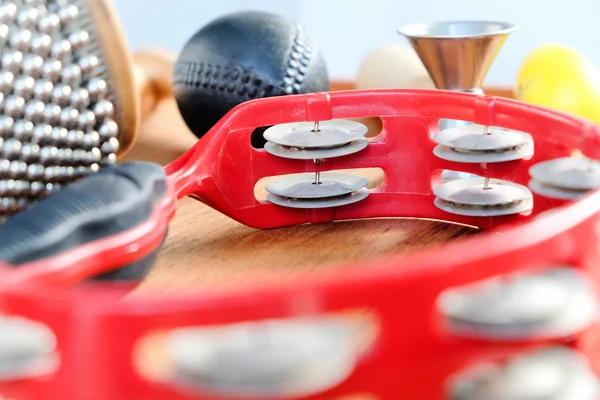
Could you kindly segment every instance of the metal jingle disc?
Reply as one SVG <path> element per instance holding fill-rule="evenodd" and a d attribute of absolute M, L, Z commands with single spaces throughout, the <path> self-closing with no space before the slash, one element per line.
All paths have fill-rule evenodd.
<path fill-rule="evenodd" d="M 444 293 L 439 300 L 440 311 L 448 320 L 450 332 L 462 336 L 504 340 L 509 339 L 519 339 L 544 336 L 570 335 L 590 325 L 595 319 L 598 308 L 594 291 L 587 279 L 572 268 L 556 268 L 539 274 L 519 275 L 507 278 L 498 278 L 474 285 L 470 288 L 453 289 Z"/>
<path fill-rule="evenodd" d="M 546 197 L 551 198 L 566 200 L 576 200 L 584 196 L 590 192 L 587 190 L 577 190 L 569 189 L 548 185 L 545 184 L 536 180 L 530 180 L 528 185 L 531 190 L 539 195 Z"/>
<path fill-rule="evenodd" d="M 543 184 L 554 187 L 575 190 L 592 190 L 600 188 L 600 165 L 597 161 L 581 157 L 566 157 L 542 162 L 532 166 L 529 171 L 531 177 L 535 180 Z"/>
<path fill-rule="evenodd" d="M 434 135 L 432 139 L 438 144 L 447 147 L 459 150 L 476 152 L 493 151 L 504 151 L 529 144 L 533 144 L 532 136 L 524 132 L 495 127 L 488 127 L 488 134 L 485 134 L 485 127 L 481 125 L 470 124 L 441 130 Z"/>
<path fill-rule="evenodd" d="M 557 346 L 543 349 L 520 356 L 512 360 L 506 365 L 491 365 L 481 366 L 465 373 L 457 379 L 452 387 L 450 399 L 455 400 L 596 400 L 600 394 L 599 381 L 585 359 L 571 348 Z"/>
<path fill-rule="evenodd" d="M 370 180 L 356 175 L 332 172 L 322 172 L 319 177 L 319 183 L 315 183 L 315 173 L 307 173 L 283 176 L 268 183 L 265 188 L 267 192 L 282 197 L 301 199 L 318 199 L 335 197 L 347 195 L 352 193 L 367 186 Z"/>
<path fill-rule="evenodd" d="M 227 396 L 239 396 L 257 398 L 303 397 L 331 388 L 347 378 L 355 366 L 356 358 L 353 337 L 347 325 L 337 320 L 317 320 L 249 323 L 217 328 L 189 328 L 176 331 L 169 337 L 169 349 L 176 368 L 176 380 L 184 386 Z"/>
<path fill-rule="evenodd" d="M 56 359 L 53 353 L 56 345 L 54 334 L 45 326 L 35 322 L 20 318 L 4 317 L 0 317 L 0 381 L 7 380 L 18 379 L 33 375 L 39 372 L 44 372 L 55 365 Z"/>
<path fill-rule="evenodd" d="M 369 194 L 369 189 L 363 188 L 349 194 L 337 197 L 317 198 L 309 199 L 305 198 L 303 199 L 282 197 L 267 192 L 267 201 L 280 206 L 292 208 L 307 209 L 318 209 L 323 208 L 338 207 L 353 204 L 363 200 L 367 198 Z"/>
<path fill-rule="evenodd" d="M 263 148 L 272 155 L 284 158 L 291 159 L 307 160 L 332 158 L 344 156 L 359 152 L 365 149 L 368 145 L 368 140 L 364 138 L 360 138 L 343 146 L 325 149 L 304 149 L 282 146 L 268 141 Z"/>
<path fill-rule="evenodd" d="M 534 148 L 533 143 L 527 144 L 517 148 L 503 151 L 461 151 L 441 145 L 436 146 L 433 150 L 434 155 L 440 158 L 448 161 L 470 163 L 493 163 L 519 160 L 531 157 L 534 155 Z"/>
<path fill-rule="evenodd" d="M 529 211 L 533 206 L 533 196 L 527 187 L 512 182 L 495 179 L 490 179 L 488 189 L 484 189 L 485 178 L 478 177 L 454 180 L 441 184 L 434 189 L 434 193 L 437 197 L 434 201 L 435 205 L 442 210 L 453 214 L 471 216 L 494 216 L 515 214 Z"/>
<path fill-rule="evenodd" d="M 369 129 L 366 126 L 358 122 L 349 120 L 330 120 L 319 122 L 317 132 L 314 131 L 315 123 L 311 122 L 306 122 L 282 124 L 276 125 L 269 128 L 264 132 L 263 137 L 268 141 L 286 147 L 291 147 L 303 149 L 320 149 L 343 146 L 351 142 L 364 137 Z"/>

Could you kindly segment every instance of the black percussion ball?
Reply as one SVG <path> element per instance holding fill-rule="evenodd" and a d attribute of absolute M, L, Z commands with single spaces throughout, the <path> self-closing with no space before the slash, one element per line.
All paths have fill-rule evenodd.
<path fill-rule="evenodd" d="M 301 27 L 295 22 L 275 14 L 255 11 L 233 13 L 214 20 L 196 33 L 184 47 L 176 63 L 172 84 L 173 90 L 181 115 L 192 132 L 200 138 L 229 111 L 236 106 L 251 99 L 284 95 L 316 92 L 329 90 L 329 76 L 323 56 Z"/>

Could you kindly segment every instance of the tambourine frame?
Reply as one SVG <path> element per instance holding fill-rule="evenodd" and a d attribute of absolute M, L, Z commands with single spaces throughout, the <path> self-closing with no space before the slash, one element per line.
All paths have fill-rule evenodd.
<path fill-rule="evenodd" d="M 135 396 L 146 399 L 207 399 L 182 392 L 167 385 L 145 380 L 131 367 L 131 350 L 137 339 L 151 331 L 276 318 L 290 318 L 365 309 L 375 313 L 381 330 L 371 350 L 362 357 L 350 378 L 332 390 L 310 398 L 329 399 L 368 392 L 378 399 L 396 398 L 399 390 L 407 398 L 437 399 L 444 390 L 445 379 L 470 364 L 507 357 L 546 343 L 570 343 L 589 357 L 596 371 L 600 373 L 600 361 L 594 356 L 598 349 L 598 326 L 593 326 L 576 337 L 538 337 L 525 341 L 457 339 L 448 335 L 434 305 L 443 290 L 514 272 L 538 271 L 558 265 L 569 265 L 590 276 L 593 282 L 600 282 L 596 266 L 599 260 L 600 193 L 596 191 L 576 202 L 545 198 L 534 194 L 534 209 L 527 215 L 479 218 L 448 214 L 433 206 L 432 186 L 438 184 L 442 170 L 456 170 L 528 185 L 528 168 L 535 163 L 571 155 L 574 149 L 593 159 L 600 158 L 600 128 L 574 117 L 517 101 L 474 94 L 429 90 L 389 90 L 385 89 L 321 93 L 255 100 L 236 107 L 188 152 L 167 167 L 168 192 L 150 220 L 132 230 L 17 269 L 1 269 L 0 299 L 3 313 L 24 316 L 47 324 L 56 333 L 63 366 L 52 377 L 0 385 L 0 392 L 22 398 L 80 398 L 87 393 L 97 393 L 97 398 L 119 400 Z M 161 241 L 178 199 L 190 195 L 235 220 L 254 228 L 269 229 L 296 224 L 370 218 L 405 217 L 438 219 L 480 227 L 491 232 L 410 255 L 380 257 L 346 266 L 343 273 L 320 274 L 318 281 L 307 274 L 292 282 L 270 287 L 257 283 L 235 292 L 209 293 L 171 299 L 126 297 L 132 286 L 89 283 L 74 285 L 85 278 L 109 270 L 148 253 Z M 321 171 L 376 167 L 383 169 L 386 180 L 362 202 L 334 209 L 312 210 L 288 209 L 257 200 L 253 194 L 254 184 L 263 177 L 316 170 L 313 161 L 279 159 L 249 145 L 253 129 L 274 124 L 362 117 L 381 117 L 383 128 L 364 151 L 349 156 L 325 160 Z M 535 154 L 531 159 L 492 164 L 469 164 L 444 161 L 434 157 L 431 136 L 441 118 L 469 121 L 486 126 L 496 126 L 528 132 L 535 138 Z"/>

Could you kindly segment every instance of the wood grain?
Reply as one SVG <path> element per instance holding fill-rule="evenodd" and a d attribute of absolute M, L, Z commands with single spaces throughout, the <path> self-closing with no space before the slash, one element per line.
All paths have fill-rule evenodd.
<path fill-rule="evenodd" d="M 264 231 L 246 227 L 217 212 L 193 199 L 184 199 L 180 204 L 155 267 L 136 293 L 180 293 L 186 290 L 196 291 L 204 289 L 230 289 L 250 283 L 257 279 L 275 284 L 308 273 L 318 276 L 319 272 L 333 268 L 343 268 L 344 262 L 375 257 L 393 253 L 408 253 L 427 246 L 434 246 L 474 231 L 467 227 L 432 221 L 406 219 L 341 222 L 313 225 L 305 225 Z M 146 160 L 157 162 L 164 165 L 179 156 L 197 141 L 179 116 L 175 102 L 171 97 L 159 103 L 152 114 L 142 124 L 138 142 L 121 161 Z M 372 171 L 363 171 L 364 175 L 374 181 L 378 178 Z"/>

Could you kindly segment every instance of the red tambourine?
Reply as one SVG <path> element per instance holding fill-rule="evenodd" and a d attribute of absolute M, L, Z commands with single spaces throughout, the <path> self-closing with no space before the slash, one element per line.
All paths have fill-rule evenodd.
<path fill-rule="evenodd" d="M 591 400 L 600 397 L 597 375 L 600 371 L 597 288 L 600 257 L 600 166 L 600 128 L 581 119 L 509 99 L 437 90 L 366 90 L 308 94 L 255 100 L 236 107 L 184 155 L 165 168 L 146 162 L 120 164 L 77 182 L 9 219 L 0 229 L 0 260 L 6 262 L 0 272 L 0 395 L 21 400 L 306 399 L 533 400 Z M 388 256 L 357 262 L 337 272 L 304 275 L 277 286 L 253 283 L 242 289 L 160 299 L 145 295 L 127 296 L 152 265 L 180 197 L 191 196 L 235 220 L 252 227 L 268 229 L 298 224 L 389 217 L 431 218 L 480 227 L 483 233 L 409 255 Z M 352 168 L 382 168 L 384 182 L 373 190 Z M 356 118 L 380 117 L 384 128 L 374 137 Z M 278 176 L 267 185 L 267 200 L 256 199 L 253 188 L 262 177 Z M 251 146 L 252 131 L 267 125 L 264 148 Z M 470 121 L 439 130 L 439 120 Z"/>

